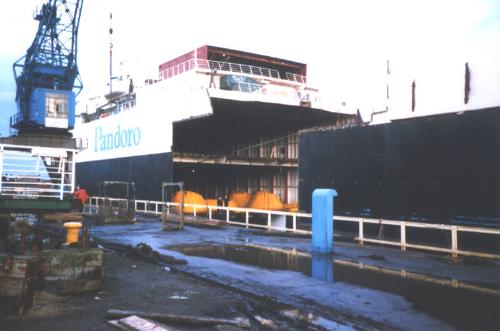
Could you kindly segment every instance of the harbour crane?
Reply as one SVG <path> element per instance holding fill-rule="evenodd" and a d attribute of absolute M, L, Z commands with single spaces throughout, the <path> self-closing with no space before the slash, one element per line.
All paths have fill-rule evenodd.
<path fill-rule="evenodd" d="M 39 22 L 35 37 L 26 54 L 12 65 L 16 84 L 16 94 L 17 112 L 10 119 L 11 128 L 17 130 L 16 134 L 0 138 L 0 210 L 12 212 L 28 212 L 37 214 L 41 212 L 73 210 L 73 195 L 75 184 L 75 162 L 74 157 L 77 151 L 77 143 L 70 132 L 75 122 L 75 96 L 82 88 L 77 63 L 77 43 L 78 29 L 82 10 L 83 0 L 46 0 L 41 9 L 36 11 L 34 19 Z"/>
<path fill-rule="evenodd" d="M 46 132 L 58 135 L 69 135 L 68 131 L 73 128 L 75 119 L 75 96 L 82 88 L 77 63 L 77 40 L 79 23 L 83 4 L 83 0 L 48 0 L 36 14 L 34 19 L 39 21 L 38 29 L 34 39 L 26 54 L 14 63 L 13 68 L 17 89 L 16 93 L 17 113 L 10 118 L 10 127 L 18 130 L 19 135 L 35 132 Z"/>

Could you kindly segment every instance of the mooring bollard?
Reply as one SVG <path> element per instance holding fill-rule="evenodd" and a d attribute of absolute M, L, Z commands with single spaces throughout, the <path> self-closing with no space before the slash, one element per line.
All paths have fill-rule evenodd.
<path fill-rule="evenodd" d="M 67 232 L 66 237 L 66 244 L 78 243 L 79 239 L 79 232 L 81 227 L 82 229 L 82 223 L 80 222 L 67 222 L 65 223 L 64 224 L 64 228 L 65 226 Z"/>
<path fill-rule="evenodd" d="M 337 192 L 333 189 L 314 189 L 312 196 L 312 252 L 329 253 L 333 253 L 333 199 L 337 196 Z"/>

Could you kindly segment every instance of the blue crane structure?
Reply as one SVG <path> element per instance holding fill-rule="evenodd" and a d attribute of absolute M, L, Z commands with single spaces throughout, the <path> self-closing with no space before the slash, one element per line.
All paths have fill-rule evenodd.
<path fill-rule="evenodd" d="M 37 132 L 48 132 L 60 135 L 68 135 L 68 131 L 74 127 L 75 115 L 75 96 L 82 88 L 77 63 L 77 40 L 79 23 L 83 4 L 83 0 L 48 0 L 36 14 L 34 19 L 39 21 L 38 29 L 33 42 L 24 56 L 14 63 L 13 68 L 17 89 L 16 93 L 17 113 L 10 118 L 10 128 L 18 129 L 18 134 Z"/>
<path fill-rule="evenodd" d="M 74 191 L 76 178 L 75 162 L 74 157 L 78 150 L 78 141 L 72 137 L 70 130 L 75 126 L 75 103 L 76 94 L 82 87 L 77 64 L 77 38 L 83 0 L 45 0 L 41 10 L 37 10 L 34 19 L 39 22 L 34 40 L 24 56 L 14 63 L 13 68 L 17 89 L 16 93 L 17 113 L 10 118 L 10 127 L 18 132 L 7 137 L 0 137 L 0 212 L 39 214 L 45 212 L 68 211 L 75 209 Z"/>

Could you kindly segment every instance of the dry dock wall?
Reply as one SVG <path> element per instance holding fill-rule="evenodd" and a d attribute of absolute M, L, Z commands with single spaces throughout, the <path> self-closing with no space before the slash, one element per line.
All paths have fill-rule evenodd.
<path fill-rule="evenodd" d="M 364 212 L 376 217 L 398 218 L 414 215 L 442 220 L 448 220 L 461 216 L 473 218 L 500 218 L 500 107 L 488 109 L 402 120 L 386 124 L 338 129 L 319 129 L 302 132 L 299 141 L 299 191 L 300 209 L 311 211 L 311 192 L 316 188 L 335 188 L 338 193 L 335 203 L 335 212 L 359 215 Z"/>

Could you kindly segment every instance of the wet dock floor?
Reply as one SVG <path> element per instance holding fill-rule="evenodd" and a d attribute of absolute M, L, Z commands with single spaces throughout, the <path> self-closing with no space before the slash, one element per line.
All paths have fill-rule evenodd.
<path fill-rule="evenodd" d="M 448 284 L 443 279 L 424 277 L 420 280 L 401 271 L 399 276 L 382 269 L 366 268 L 361 264 L 335 259 L 331 256 L 320 254 L 311 255 L 293 250 L 275 249 L 250 245 L 176 245 L 167 248 L 181 252 L 186 255 L 231 261 L 236 263 L 270 269 L 296 271 L 313 278 L 330 283 L 345 283 L 375 290 L 399 295 L 411 302 L 414 308 L 460 329 L 481 330 L 496 329 L 500 321 L 500 289 L 482 284 L 470 284 L 471 288 L 457 288 L 457 283 L 452 281 Z M 372 256 L 373 259 L 384 259 L 384 256 Z"/>
<path fill-rule="evenodd" d="M 211 230 L 187 227 L 182 231 L 169 232 L 161 231 L 161 223 L 155 219 L 143 217 L 135 225 L 92 227 L 93 235 L 97 238 L 116 243 L 136 245 L 143 241 L 161 253 L 188 260 L 188 265 L 177 268 L 201 278 L 282 303 L 305 309 L 310 309 L 321 316 L 358 329 L 379 329 L 392 328 L 410 330 L 498 330 L 500 323 L 500 265 L 491 260 L 478 264 L 450 264 L 444 255 L 429 254 L 411 251 L 403 252 L 391 248 L 335 242 L 333 256 L 310 256 L 310 239 L 268 236 L 264 233 L 229 226 L 221 230 Z"/>

